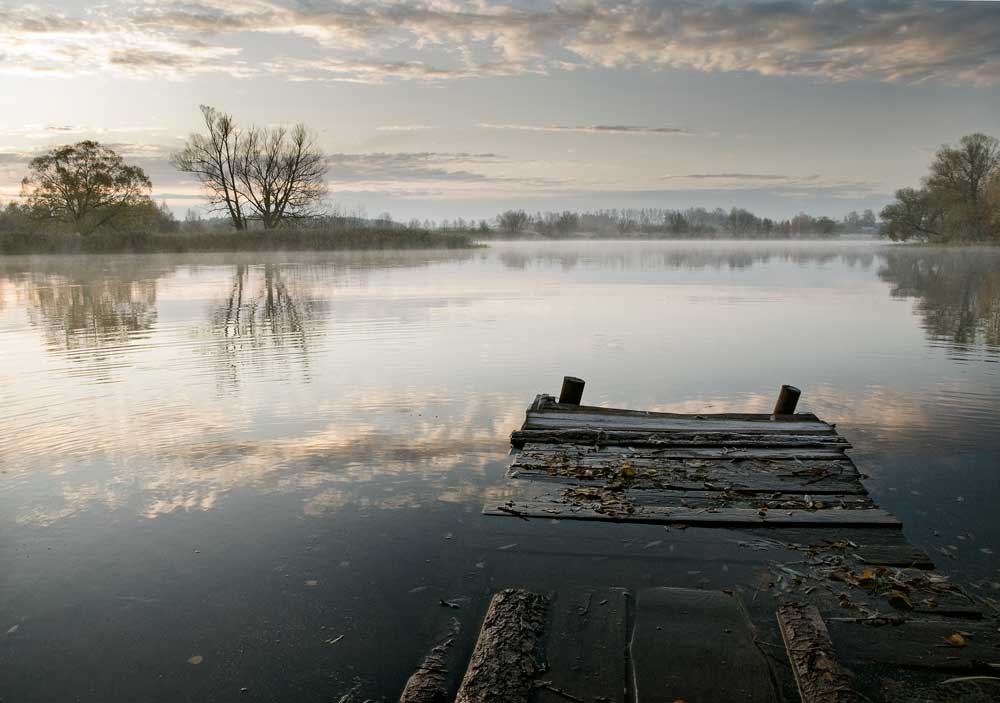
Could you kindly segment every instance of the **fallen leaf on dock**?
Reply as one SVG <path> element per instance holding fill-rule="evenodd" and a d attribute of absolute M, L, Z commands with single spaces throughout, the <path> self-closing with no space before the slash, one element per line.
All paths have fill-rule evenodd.
<path fill-rule="evenodd" d="M 309 579 L 304 582 L 306 587 L 315 587 L 319 585 L 319 581 L 314 579 Z"/>
<path fill-rule="evenodd" d="M 517 543 L 513 543 L 509 544 L 498 547 L 498 550 L 508 550 L 513 548 L 517 546 Z"/>
<path fill-rule="evenodd" d="M 203 662 L 204 658 L 200 655 L 194 655 L 187 660 L 188 664 L 197 665 Z"/>
<path fill-rule="evenodd" d="M 950 645 L 954 647 L 961 648 L 967 646 L 967 641 L 965 637 L 960 633 L 957 632 L 950 635 L 947 640 Z"/>

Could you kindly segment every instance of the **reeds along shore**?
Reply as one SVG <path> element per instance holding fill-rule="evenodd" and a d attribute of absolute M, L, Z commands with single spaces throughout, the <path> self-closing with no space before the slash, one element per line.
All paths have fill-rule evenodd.
<path fill-rule="evenodd" d="M 464 234 L 408 229 L 364 229 L 352 230 L 317 228 L 282 228 L 268 231 L 238 232 L 169 233 L 137 231 L 114 231 L 96 232 L 87 236 L 59 233 L 0 231 L 0 254 L 169 253 L 236 251 L 319 250 L 423 249 L 460 249 L 474 246 L 470 237 Z"/>

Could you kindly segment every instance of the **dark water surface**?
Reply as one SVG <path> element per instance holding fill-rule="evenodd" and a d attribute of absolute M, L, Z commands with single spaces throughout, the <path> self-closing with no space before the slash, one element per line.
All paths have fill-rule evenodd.
<path fill-rule="evenodd" d="M 903 519 L 910 540 L 928 550 L 942 569 L 989 593 L 1000 586 L 1000 277 L 1000 250 L 899 249 L 864 243 L 806 244 L 506 243 L 470 252 L 170 256 L 0 259 L 0 701 L 336 701 L 343 695 L 392 700 L 449 617 L 460 618 L 466 648 L 491 591 L 509 584 L 551 589 L 566 583 L 699 585 L 738 581 L 746 567 L 726 532 L 489 518 L 479 515 L 485 499 L 501 495 L 509 436 L 536 392 L 555 392 L 564 373 L 585 377 L 587 403 L 675 411 L 768 411 L 781 382 L 803 388 L 802 409 L 839 424 L 877 502 Z M 438 606 L 440 597 L 459 603 L 458 611 Z"/>

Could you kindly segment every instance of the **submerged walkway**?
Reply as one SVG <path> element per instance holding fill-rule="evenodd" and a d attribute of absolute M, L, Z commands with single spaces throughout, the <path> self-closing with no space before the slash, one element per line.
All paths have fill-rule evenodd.
<path fill-rule="evenodd" d="M 560 401 L 541 394 L 528 409 L 524 426 L 510 438 L 515 450 L 508 473 L 510 491 L 502 501 L 486 503 L 484 514 L 522 520 L 583 520 L 661 524 L 672 530 L 726 527 L 744 534 L 749 547 L 790 549 L 801 558 L 779 562 L 761 557 L 759 578 L 714 590 L 660 587 L 609 588 L 569 582 L 553 594 L 506 588 L 493 598 L 458 691 L 459 701 L 562 701 L 600 703 L 800 700 L 805 702 L 880 701 L 982 701 L 999 699 L 1000 639 L 995 615 L 936 570 L 928 555 L 906 542 L 899 521 L 873 503 L 836 427 L 810 414 L 793 414 L 799 391 L 786 387 L 774 414 L 670 414 L 580 406 L 583 382 L 568 378 Z"/>

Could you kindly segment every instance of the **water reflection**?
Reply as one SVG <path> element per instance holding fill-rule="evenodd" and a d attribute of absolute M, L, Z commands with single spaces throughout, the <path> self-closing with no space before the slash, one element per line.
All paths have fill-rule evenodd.
<path fill-rule="evenodd" d="M 309 369 L 308 340 L 316 325 L 327 316 L 331 304 L 327 298 L 309 288 L 304 278 L 311 271 L 302 267 L 266 263 L 262 266 L 236 264 L 228 291 L 212 308 L 210 327 L 214 335 L 223 341 L 216 347 L 217 383 L 232 386 L 239 382 L 239 368 L 245 361 L 254 366 L 275 360 L 283 366 L 298 365 L 304 377 L 308 377 Z"/>
<path fill-rule="evenodd" d="M 894 285 L 890 294 L 896 297 L 917 299 L 917 307 L 928 335 L 933 339 L 945 341 L 958 351 L 978 347 L 994 353 L 1000 350 L 1000 268 L 995 250 L 987 249 L 890 249 L 886 252 L 884 265 L 879 271 L 879 278 Z"/>
<path fill-rule="evenodd" d="M 498 259 L 508 268 L 520 270 L 557 267 L 564 271 L 571 271 L 579 267 L 590 268 L 616 269 L 669 270 L 727 269 L 740 270 L 781 262 L 805 265 L 824 264 L 838 262 L 852 268 L 870 269 L 877 259 L 878 250 L 875 246 L 851 244 L 762 242 L 751 245 L 739 242 L 651 242 L 625 243 L 612 242 L 587 243 L 582 250 L 572 243 L 547 244 L 496 245 Z"/>

